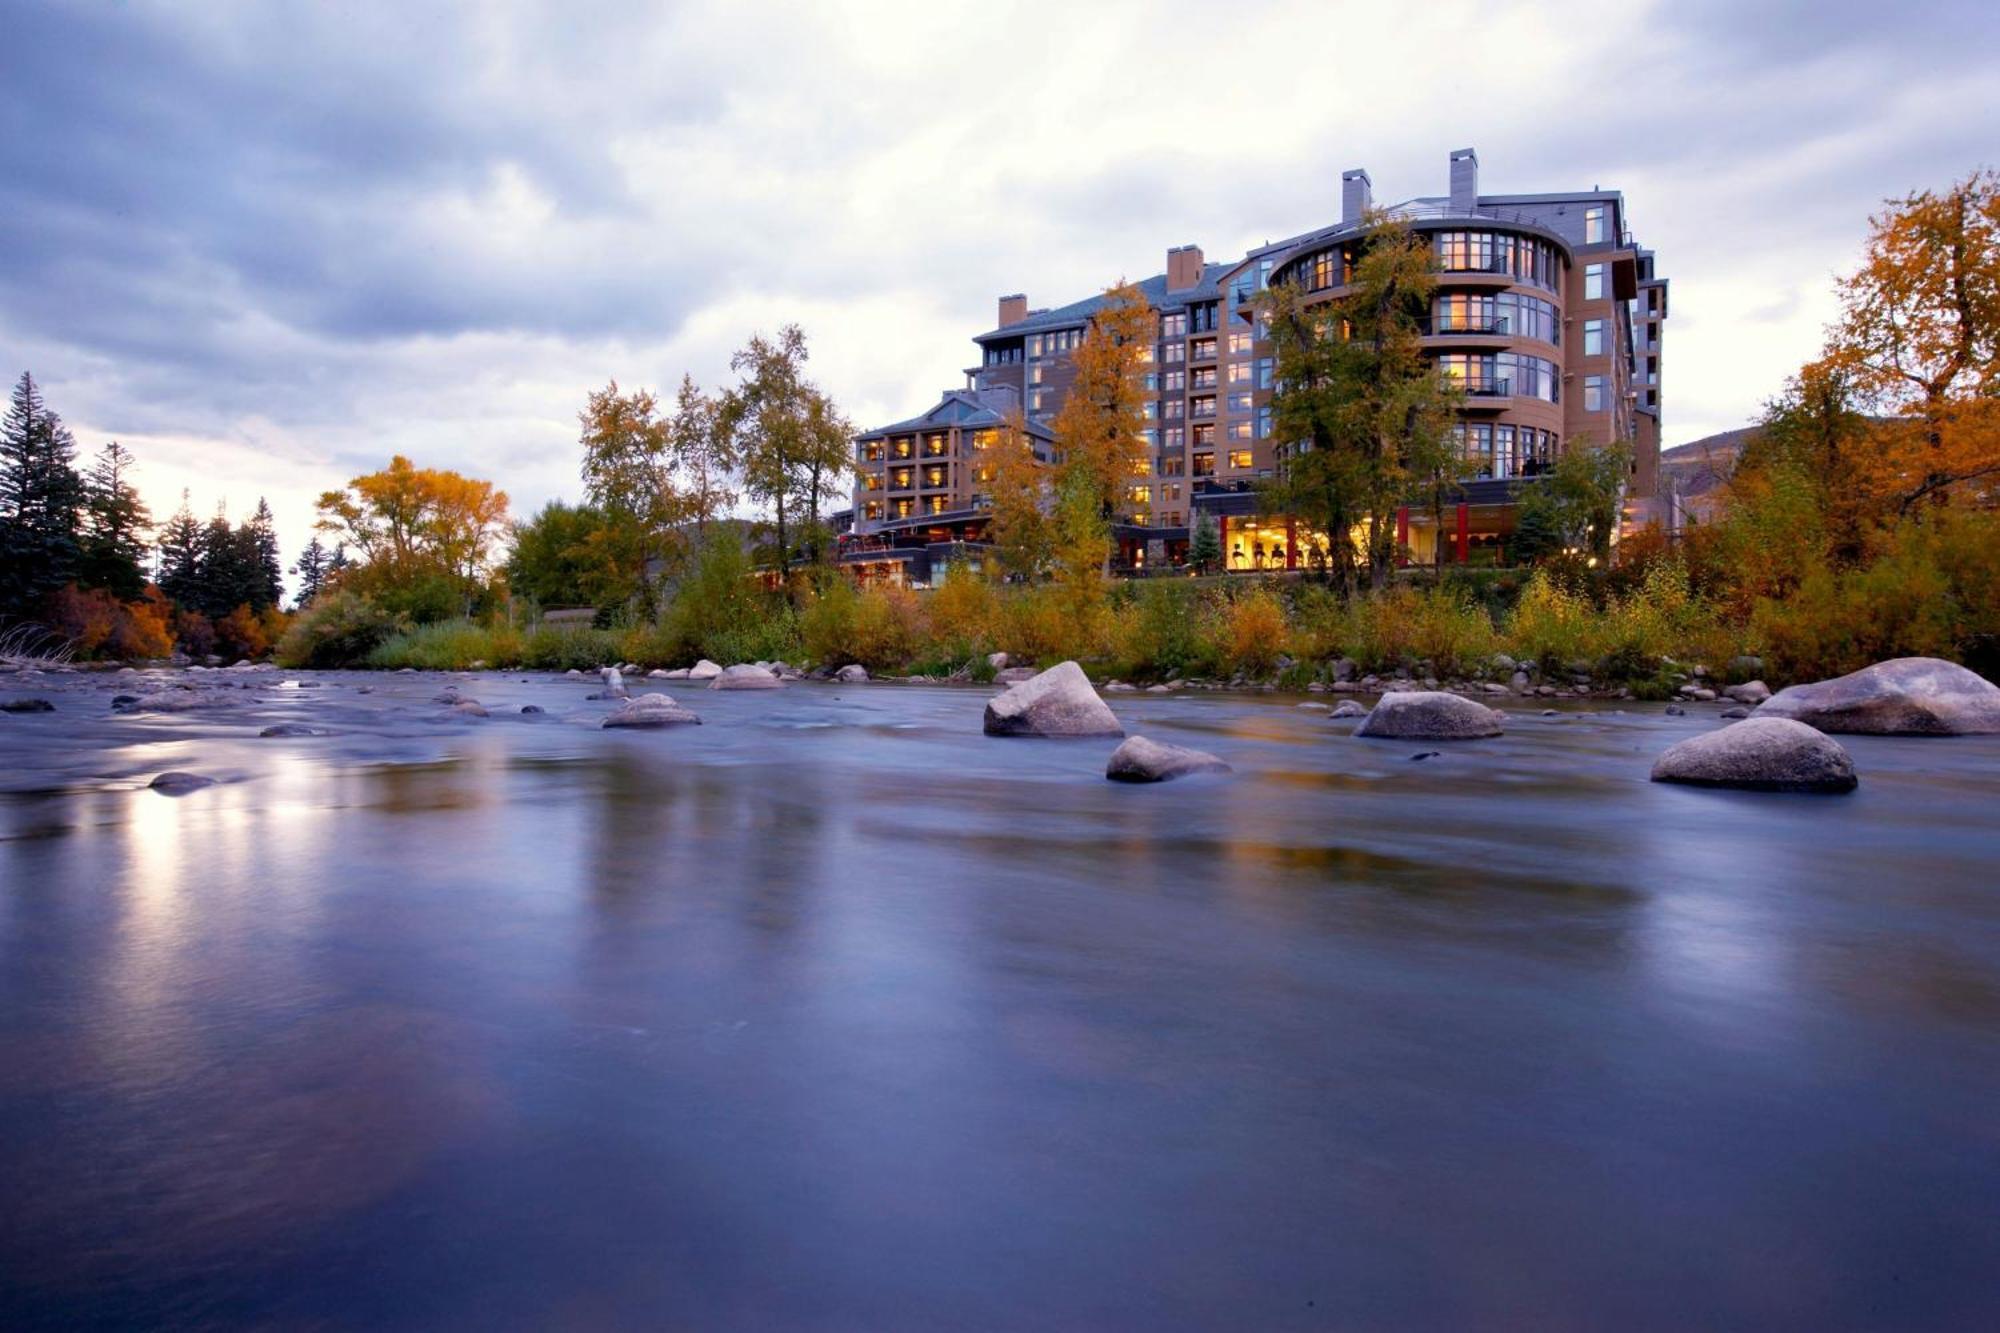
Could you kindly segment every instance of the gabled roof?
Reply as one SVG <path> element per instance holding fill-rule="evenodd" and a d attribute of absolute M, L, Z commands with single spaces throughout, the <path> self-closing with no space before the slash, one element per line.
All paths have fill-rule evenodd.
<path fill-rule="evenodd" d="M 1189 287 L 1168 292 L 1166 274 L 1158 274 L 1133 284 L 1156 310 L 1171 311 L 1192 303 L 1218 299 L 1220 292 L 1219 279 L 1240 265 L 1240 260 L 1230 263 L 1206 262 L 1201 280 Z M 1100 294 L 1060 307 L 1032 312 L 1024 320 L 974 336 L 974 341 L 980 343 L 999 338 L 1010 338 L 1030 333 L 1078 327 L 1086 323 L 1105 305 L 1105 295 Z"/>
<path fill-rule="evenodd" d="M 860 440 L 955 426 L 975 429 L 1000 426 L 1006 421 L 1007 409 L 1019 407 L 1012 394 L 982 394 L 972 390 L 953 390 L 945 392 L 936 405 L 921 415 L 862 432 L 854 438 Z M 1025 422 L 1026 434 L 1045 440 L 1053 439 L 1048 430 L 1030 418 Z"/>

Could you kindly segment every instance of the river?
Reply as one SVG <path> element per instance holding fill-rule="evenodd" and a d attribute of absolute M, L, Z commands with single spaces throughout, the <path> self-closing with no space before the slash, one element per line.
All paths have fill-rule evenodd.
<path fill-rule="evenodd" d="M 111 716 L 105 680 L 66 686 L 52 714 L 0 717 L 0 1326 L 682 1329 L 1994 1328 L 2000 1314 L 2000 739 L 1847 739 L 1862 785 L 1846 798 L 1724 793 L 1649 784 L 1653 756 L 1718 719 L 1643 706 L 1517 706 L 1504 739 L 1436 746 L 1362 740 L 1290 695 L 1112 696 L 1129 730 L 1219 752 L 1237 773 L 1142 788 L 1102 780 L 1110 743 L 985 739 L 980 688 L 800 685 L 773 694 L 676 689 L 707 724 L 658 732 L 596 731 L 588 683 L 543 676 L 458 677 L 494 716 L 456 720 L 430 701 L 443 677 L 267 674 L 218 715 Z M 223 779 L 181 798 L 144 788 L 166 768 Z M 334 734 L 260 740 L 257 726 L 288 719 Z"/>

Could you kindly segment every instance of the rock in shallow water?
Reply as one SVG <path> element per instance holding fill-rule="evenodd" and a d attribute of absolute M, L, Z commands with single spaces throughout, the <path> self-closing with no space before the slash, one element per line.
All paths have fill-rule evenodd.
<path fill-rule="evenodd" d="M 1503 715 L 1487 706 L 1454 694 L 1436 691 L 1405 691 L 1385 694 L 1356 729 L 1353 735 L 1393 739 L 1442 740 L 1483 738 L 1503 734 Z"/>
<path fill-rule="evenodd" d="M 835 673 L 834 678 L 843 683 L 860 683 L 867 682 L 870 678 L 866 668 L 858 664 L 849 664 L 841 668 Z"/>
<path fill-rule="evenodd" d="M 1083 736 L 1122 736 L 1125 732 L 1115 716 L 1091 686 L 1087 676 L 1073 660 L 1056 665 L 1012 687 L 986 703 L 983 728 L 987 735 L 1060 737 Z"/>
<path fill-rule="evenodd" d="M 0 712 L 18 714 L 55 712 L 54 705 L 49 700 L 37 698 L 9 700 L 0 703 Z"/>
<path fill-rule="evenodd" d="M 751 664 L 737 664 L 729 667 L 709 679 L 708 688 L 712 690 L 763 690 L 784 688 L 784 682 L 767 668 Z"/>
<path fill-rule="evenodd" d="M 1753 717 L 1673 745 L 1658 758 L 1651 772 L 1652 781 L 1769 791 L 1839 793 L 1853 790 L 1858 784 L 1852 761 L 1843 747 L 1816 729 L 1790 719 Z"/>
<path fill-rule="evenodd" d="M 167 795 L 180 795 L 213 785 L 215 779 L 189 772 L 176 770 L 161 773 L 152 780 L 148 787 Z"/>
<path fill-rule="evenodd" d="M 1116 781 L 1145 783 L 1166 781 L 1196 773 L 1233 771 L 1230 765 L 1213 754 L 1172 744 L 1155 742 L 1137 735 L 1127 738 L 1114 752 L 1107 765 L 1106 778 Z"/>
<path fill-rule="evenodd" d="M 601 726 L 605 728 L 650 728 L 701 723 L 700 717 L 666 694 L 645 694 L 633 698 L 623 706 L 603 719 Z"/>
<path fill-rule="evenodd" d="M 1939 659 L 1914 657 L 1890 660 L 1835 679 L 1785 688 L 1762 703 L 1754 714 L 1758 718 L 1792 719 L 1831 733 L 1934 736 L 2000 733 L 2000 688 L 1967 669 Z"/>
<path fill-rule="evenodd" d="M 265 727 L 259 733 L 260 738 L 287 738 L 310 737 L 318 734 L 312 727 L 294 723 L 281 723 Z"/>
<path fill-rule="evenodd" d="M 1330 711 L 1329 715 L 1330 719 L 1344 719 L 1365 718 L 1368 714 L 1368 710 L 1354 700 L 1343 700 Z"/>

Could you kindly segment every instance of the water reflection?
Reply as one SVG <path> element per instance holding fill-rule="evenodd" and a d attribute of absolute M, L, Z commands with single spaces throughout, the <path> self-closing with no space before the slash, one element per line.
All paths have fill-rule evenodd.
<path fill-rule="evenodd" d="M 1222 751 L 1237 775 L 1136 790 L 1102 781 L 1105 746 L 982 740 L 977 692 L 876 689 L 693 697 L 708 725 L 646 736 L 591 731 L 582 686 L 482 682 L 493 703 L 543 702 L 547 720 L 444 725 L 424 711 L 435 682 L 388 680 L 377 695 L 300 690 L 284 705 L 336 734 L 278 746 L 227 730 L 97 729 L 57 760 L 1 750 L 25 793 L 0 800 L 0 1179 L 0 1313 L 8 1324 L 161 1324 L 1212 1327 L 1837 1325 L 1858 1308 L 1908 1326 L 1986 1323 L 2000 1247 L 1985 1222 L 2000 1178 L 2000 953 L 1991 928 L 2000 742 L 1856 744 L 1863 793 L 1843 804 L 1672 791 L 1644 782 L 1644 760 L 1692 724 L 1644 716 L 1535 721 L 1421 764 L 1277 699 L 1118 700 L 1140 730 Z M 236 779 L 172 802 L 136 787 L 159 767 L 211 767 Z"/>

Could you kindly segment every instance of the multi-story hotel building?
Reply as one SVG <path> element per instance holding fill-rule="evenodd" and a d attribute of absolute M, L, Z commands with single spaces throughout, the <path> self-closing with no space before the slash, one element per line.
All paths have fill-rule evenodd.
<path fill-rule="evenodd" d="M 1427 512 L 1401 515 L 1398 532 L 1414 560 L 1428 561 L 1443 541 L 1447 560 L 1497 559 L 1513 530 L 1514 497 L 1564 449 L 1626 442 L 1634 457 L 1625 506 L 1628 526 L 1671 519 L 1659 492 L 1661 330 L 1667 311 L 1667 281 L 1655 273 L 1653 253 L 1636 244 L 1618 191 L 1481 195 L 1475 151 L 1451 153 L 1448 194 L 1412 199 L 1387 209 L 1431 241 L 1439 283 L 1423 336 L 1425 349 L 1466 394 L 1457 429 L 1466 459 L 1461 492 L 1440 533 Z M 1340 220 L 1217 264 L 1191 244 L 1168 250 L 1165 271 L 1136 284 L 1156 312 L 1159 331 L 1148 368 L 1147 466 L 1132 482 L 1117 534 L 1122 562 L 1137 566 L 1170 562 L 1183 553 L 1191 526 L 1205 515 L 1218 522 L 1228 569 L 1298 568 L 1314 538 L 1289 521 L 1258 515 L 1254 485 L 1278 466 L 1269 432 L 1274 363 L 1255 316 L 1256 296 L 1272 282 L 1295 282 L 1316 300 L 1342 296 L 1366 238 L 1373 191 L 1367 171 L 1343 173 Z M 1103 301 L 1102 294 L 1055 308 L 1030 309 L 1025 295 L 1001 296 L 996 327 L 973 337 L 980 354 L 963 390 L 948 392 L 931 413 L 858 436 L 855 526 L 845 559 L 898 563 L 912 579 L 929 577 L 927 562 L 893 554 L 981 540 L 985 528 L 978 435 L 1019 409 L 1040 453 L 1074 374 L 1071 356 Z"/>

